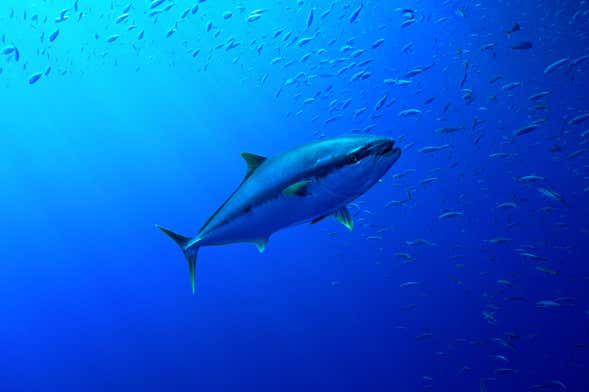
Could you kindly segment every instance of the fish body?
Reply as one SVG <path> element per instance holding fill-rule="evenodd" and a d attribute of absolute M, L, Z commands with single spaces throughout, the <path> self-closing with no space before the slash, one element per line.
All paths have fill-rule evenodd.
<path fill-rule="evenodd" d="M 360 5 L 358 8 L 353 11 L 349 18 L 349 22 L 352 23 L 354 23 L 357 19 L 363 7 L 363 5 Z"/>
<path fill-rule="evenodd" d="M 448 144 L 443 144 L 445 145 L 433 146 L 426 146 L 419 149 L 418 151 L 422 153 L 431 153 L 444 150 L 449 148 L 451 146 Z"/>
<path fill-rule="evenodd" d="M 418 109 L 407 109 L 399 112 L 399 116 L 402 117 L 407 117 L 417 115 L 421 115 L 422 113 L 422 111 Z"/>
<path fill-rule="evenodd" d="M 552 200 L 559 201 L 559 202 L 564 203 L 564 198 L 558 193 L 553 190 L 543 187 L 542 187 L 537 188 L 537 189 L 539 193 Z"/>
<path fill-rule="evenodd" d="M 463 213 L 459 211 L 448 211 L 439 215 L 438 217 L 440 220 L 444 219 L 448 219 L 463 215 Z"/>
<path fill-rule="evenodd" d="M 515 136 L 519 136 L 527 134 L 532 132 L 538 128 L 540 126 L 537 124 L 530 124 L 525 126 L 524 126 L 514 131 L 514 134 Z"/>
<path fill-rule="evenodd" d="M 157 7 L 163 3 L 164 3 L 165 0 L 153 0 L 151 3 L 149 8 L 152 9 L 153 9 Z"/>
<path fill-rule="evenodd" d="M 34 84 L 40 79 L 43 74 L 44 73 L 39 72 L 38 73 L 34 73 L 29 79 L 29 84 Z"/>
<path fill-rule="evenodd" d="M 60 30 L 58 29 L 54 31 L 49 37 L 49 41 L 52 42 L 57 38 L 60 32 Z"/>
<path fill-rule="evenodd" d="M 434 131 L 436 133 L 444 134 L 445 133 L 451 133 L 459 131 L 464 129 L 464 127 L 462 126 L 453 126 L 449 127 L 445 127 L 439 128 Z"/>
<path fill-rule="evenodd" d="M 551 91 L 549 90 L 545 90 L 532 95 L 528 97 L 529 100 L 534 101 L 541 99 L 551 94 Z"/>
<path fill-rule="evenodd" d="M 566 57 L 561 59 L 560 59 L 548 65 L 544 70 L 544 74 L 547 74 L 552 72 L 559 68 L 568 62 L 569 62 L 570 58 Z"/>
<path fill-rule="evenodd" d="M 511 48 L 517 50 L 528 50 L 532 48 L 533 46 L 532 42 L 528 41 L 524 41 L 511 45 Z"/>
<path fill-rule="evenodd" d="M 115 41 L 119 38 L 119 35 L 118 34 L 114 34 L 112 35 L 108 37 L 107 37 L 106 41 L 107 43 L 111 43 Z"/>
<path fill-rule="evenodd" d="M 584 113 L 570 119 L 567 123 L 569 125 L 574 125 L 579 124 L 589 119 L 589 113 Z"/>
<path fill-rule="evenodd" d="M 518 177 L 517 179 L 519 182 L 530 183 L 541 181 L 545 179 L 544 177 L 536 175 L 526 175 L 524 176 Z"/>
<path fill-rule="evenodd" d="M 328 216 L 332 215 L 351 230 L 354 224 L 346 205 L 372 187 L 400 157 L 401 150 L 395 147 L 392 139 L 371 135 L 349 135 L 315 141 L 286 151 L 269 158 L 249 153 L 242 153 L 248 167 L 245 178 L 235 191 L 204 224 L 194 238 L 185 237 L 157 225 L 181 247 L 189 264 L 193 293 L 196 255 L 200 247 L 243 242 L 254 242 L 261 253 L 264 249 L 271 234 L 286 227 L 305 222 L 315 223 Z"/>

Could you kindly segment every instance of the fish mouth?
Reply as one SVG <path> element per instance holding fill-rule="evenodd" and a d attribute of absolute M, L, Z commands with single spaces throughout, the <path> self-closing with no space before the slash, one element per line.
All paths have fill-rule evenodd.
<path fill-rule="evenodd" d="M 395 146 L 394 140 L 390 139 L 385 139 L 377 144 L 375 147 L 375 151 L 377 156 L 383 158 L 394 158 L 395 162 L 398 159 L 401 153 L 401 149 Z"/>

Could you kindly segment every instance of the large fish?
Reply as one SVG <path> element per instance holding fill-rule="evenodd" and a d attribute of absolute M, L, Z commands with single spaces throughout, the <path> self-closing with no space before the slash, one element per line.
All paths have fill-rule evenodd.
<path fill-rule="evenodd" d="M 315 223 L 330 215 L 351 230 L 354 222 L 346 205 L 364 193 L 380 179 L 402 154 L 391 138 L 369 135 L 347 135 L 308 143 L 283 152 L 269 158 L 249 153 L 241 153 L 247 164 L 247 172 L 240 185 L 203 225 L 196 236 L 192 238 L 183 236 L 161 226 L 157 226 L 180 246 L 188 262 L 193 294 L 195 286 L 195 273 L 197 253 L 200 247 L 242 242 L 253 242 L 262 253 L 271 234 L 283 228 L 303 222 Z"/>

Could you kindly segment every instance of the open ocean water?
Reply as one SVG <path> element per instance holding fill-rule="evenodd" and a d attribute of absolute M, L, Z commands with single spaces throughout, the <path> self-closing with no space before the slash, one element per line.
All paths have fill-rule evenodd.
<path fill-rule="evenodd" d="M 447 1 L 331 0 L 222 1 L 208 0 L 2 0 L 0 4 L 0 216 L 1 220 L 0 349 L 0 391 L 589 391 L 589 2 L 581 0 Z M 392 137 L 403 155 L 374 187 L 349 206 L 356 227 L 351 232 L 334 219 L 291 227 L 273 234 L 263 254 L 251 242 L 200 249 L 194 297 L 191 293 L 188 269 L 180 250 L 153 225 L 160 224 L 191 236 L 239 185 L 247 169 L 240 152 L 270 156 L 310 141 L 351 133 Z"/>

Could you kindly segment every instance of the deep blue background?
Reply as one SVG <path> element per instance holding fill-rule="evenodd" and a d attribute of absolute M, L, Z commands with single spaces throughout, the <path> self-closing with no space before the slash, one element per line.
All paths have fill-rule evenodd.
<path fill-rule="evenodd" d="M 148 17 L 149 1 L 79 1 L 76 13 L 72 1 L 37 1 L 3 0 L 0 9 L 1 48 L 18 47 L 21 59 L 0 54 L 0 179 L 0 216 L 2 220 L 0 307 L 0 382 L 3 390 L 206 390 L 371 390 L 376 391 L 477 390 L 483 378 L 488 391 L 519 391 L 557 379 L 572 391 L 589 389 L 588 201 L 589 153 L 570 159 L 566 155 L 585 147 L 580 136 L 589 124 L 566 125 L 567 120 L 589 110 L 589 61 L 544 75 L 543 69 L 558 58 L 588 55 L 589 5 L 576 1 L 365 1 L 356 23 L 348 20 L 361 1 L 243 1 L 204 1 L 196 14 L 180 18 L 193 1 L 177 0 L 169 12 Z M 197 269 L 197 296 L 191 297 L 187 266 L 176 246 L 152 226 L 155 222 L 191 236 L 235 187 L 245 172 L 240 151 L 269 155 L 316 138 L 360 130 L 375 123 L 372 132 L 398 138 L 404 155 L 376 187 L 357 201 L 355 230 L 351 233 L 331 219 L 275 233 L 263 255 L 251 243 L 201 249 Z M 403 79 L 407 70 L 432 64 L 432 68 L 413 78 L 409 87 L 383 83 L 385 79 Z M 547 110 L 534 110 L 528 95 L 548 89 Z M 513 131 L 543 116 L 547 120 L 533 133 L 514 138 Z M 468 105 L 459 86 L 466 61 L 469 65 L 465 88 L 472 89 L 474 101 Z M 565 204 L 544 198 L 535 188 L 548 187 L 564 196 Z M 402 28 L 403 14 L 396 7 L 416 9 L 414 25 Z M 535 302 L 567 297 L 559 308 L 538 310 Z M 431 155 L 417 152 L 422 146 L 447 144 L 451 148 Z M 532 173 L 546 178 L 537 184 L 523 184 L 515 178 Z M 443 126 L 465 126 L 464 130 L 446 136 L 433 132 Z M 411 187 L 414 197 L 403 206 L 384 207 L 391 200 L 403 200 Z M 372 63 L 337 74 L 341 67 L 371 58 Z M 513 332 L 515 351 L 496 343 Z M 519 248 L 548 259 L 542 263 L 522 257 Z M 424 114 L 404 119 L 398 112 L 418 107 Z M 50 67 L 51 73 L 30 86 L 29 77 Z M 449 220 L 437 219 L 447 208 L 464 214 Z M 405 242 L 424 237 L 435 246 L 410 246 Z M 530 39 L 531 50 L 515 51 L 509 46 Z M 118 25 L 115 20 L 130 3 L 129 20 Z M 301 48 L 292 40 L 317 34 L 314 40 Z M 259 21 L 247 22 L 250 11 L 266 9 Z M 214 48 L 232 38 L 241 44 L 234 49 Z M 361 69 L 373 73 L 366 80 L 349 81 Z M 497 235 L 512 238 L 505 245 L 485 242 Z M 497 324 L 487 323 L 481 312 L 494 310 Z M 71 19 L 60 23 L 53 21 L 65 7 Z M 515 210 L 496 209 L 498 203 L 516 201 Z M 510 35 L 502 32 L 517 21 L 523 28 Z M 555 276 L 537 271 L 538 264 L 560 272 Z M 514 368 L 514 375 L 495 375 L 496 368 Z M 398 253 L 409 252 L 416 262 L 405 264 Z M 506 92 L 500 87 L 516 80 L 521 86 Z M 490 359 L 495 353 L 509 357 L 509 364 Z M 489 159 L 496 152 L 514 153 L 510 158 Z M 375 103 L 388 93 L 386 105 L 376 112 Z M 46 38 L 58 27 L 61 33 L 53 43 Z M 439 181 L 423 186 L 420 181 L 434 175 Z M 315 19 L 309 28 L 305 22 L 312 7 Z M 399 288 L 406 281 L 419 281 L 416 287 Z M 111 34 L 121 34 L 117 42 L 105 42 Z M 370 47 L 380 37 L 386 41 L 377 49 Z M 367 50 L 356 58 L 350 56 L 357 48 Z M 509 287 L 496 283 L 499 278 L 513 282 Z M 487 43 L 497 44 L 493 50 L 479 50 Z M 486 121 L 473 131 L 474 118 Z M 177 33 L 164 38 L 177 21 Z M 326 124 L 328 117 L 340 114 L 342 118 Z M 353 113 L 364 106 L 368 111 L 356 117 Z M 526 297 L 520 302 L 505 300 L 513 296 Z M 412 49 L 403 54 L 402 48 L 412 41 Z M 405 178 L 394 175 L 414 168 Z M 294 84 L 285 83 L 303 72 Z M 547 390 L 561 390 L 554 382 Z M 550 152 L 556 143 L 563 151 Z"/>

